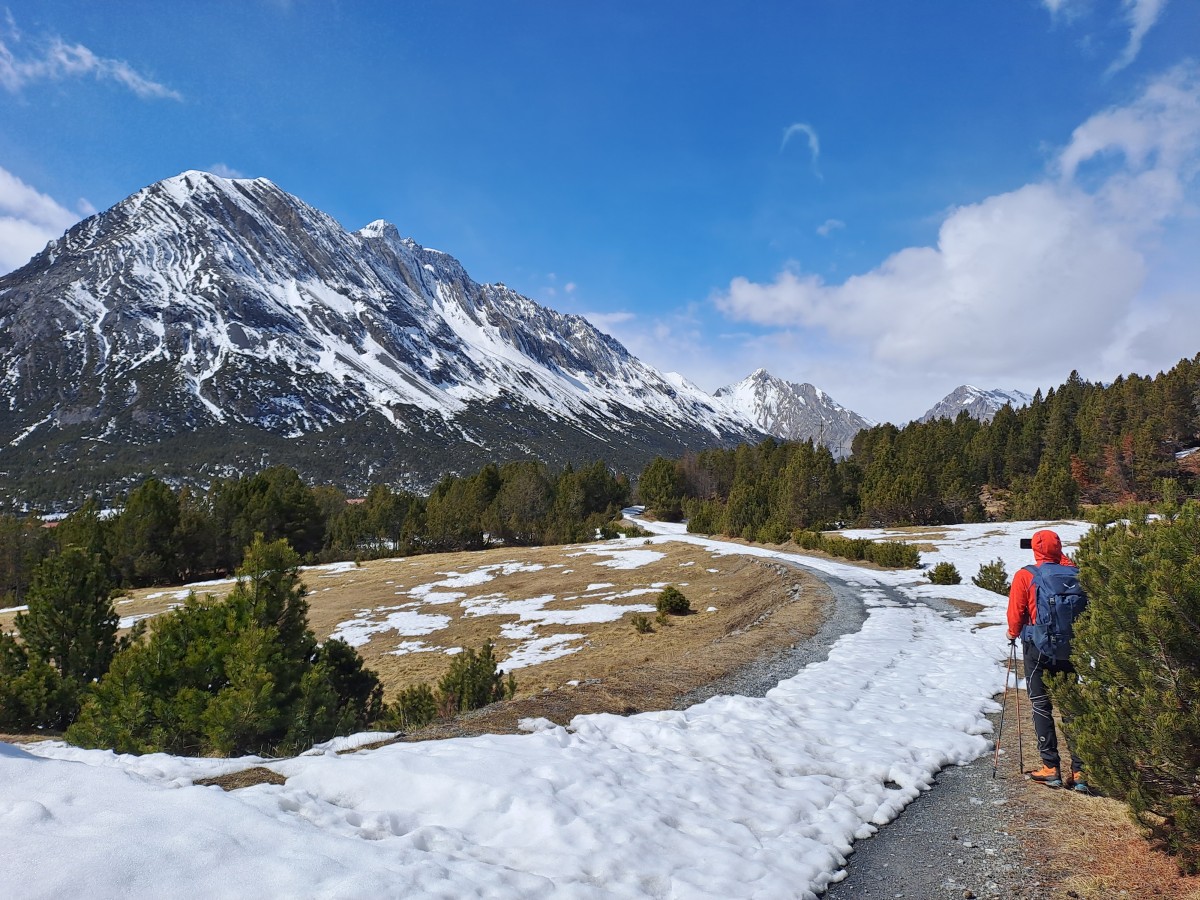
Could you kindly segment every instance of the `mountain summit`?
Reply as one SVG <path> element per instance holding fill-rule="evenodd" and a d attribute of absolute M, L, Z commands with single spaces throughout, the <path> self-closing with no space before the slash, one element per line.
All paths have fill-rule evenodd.
<path fill-rule="evenodd" d="M 732 411 L 747 416 L 757 427 L 774 436 L 789 440 L 811 440 L 830 449 L 837 456 L 849 456 L 852 441 L 857 432 L 874 424 L 856 413 L 841 406 L 821 390 L 808 383 L 799 384 L 779 379 L 763 369 L 759 369 L 745 379 L 716 391 L 714 395 Z"/>
<path fill-rule="evenodd" d="M 452 256 L 421 246 L 380 220 L 354 233 L 265 179 L 232 180 L 192 170 L 147 187 L 106 211 L 80 222 L 23 267 L 0 279 L 0 466 L 25 485 L 66 480 L 84 490 L 89 471 L 97 483 L 117 486 L 147 473 L 187 480 L 281 462 L 349 489 L 382 480 L 427 484 L 446 471 L 466 471 L 493 459 L 537 457 L 555 464 L 601 457 L 618 466 L 639 466 L 654 455 L 762 437 L 750 421 L 692 386 L 670 381 L 581 317 L 554 312 L 504 286 L 476 284 Z"/>
<path fill-rule="evenodd" d="M 969 385 L 963 385 L 958 387 L 925 413 L 919 421 L 926 422 L 941 418 L 955 419 L 960 412 L 965 411 L 974 418 L 983 422 L 989 422 L 1004 405 L 1011 405 L 1015 410 L 1032 402 L 1032 396 L 1017 390 L 1008 391 L 999 389 L 985 390 Z"/>

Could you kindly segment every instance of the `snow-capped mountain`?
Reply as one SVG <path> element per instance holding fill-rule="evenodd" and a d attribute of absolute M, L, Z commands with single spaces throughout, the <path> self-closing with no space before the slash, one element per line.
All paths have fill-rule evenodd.
<path fill-rule="evenodd" d="M 852 441 L 857 432 L 874 424 L 856 413 L 839 405 L 827 394 L 810 384 L 799 384 L 776 378 L 764 369 L 759 369 L 742 381 L 717 390 L 714 395 L 733 412 L 745 415 L 759 428 L 772 435 L 789 440 L 811 440 L 827 447 L 837 456 L 849 456 Z"/>
<path fill-rule="evenodd" d="M 954 419 L 964 410 L 979 421 L 986 422 L 990 421 L 999 409 L 1009 404 L 1015 409 L 1029 404 L 1033 397 L 1018 390 L 985 390 L 969 385 L 963 385 L 958 387 L 925 413 L 919 421 L 926 422 L 941 418 Z"/>
<path fill-rule="evenodd" d="M 420 246 L 380 220 L 354 233 L 265 179 L 232 180 L 194 171 L 157 183 L 77 225 L 0 283 L 0 467 L 19 479 L 74 468 L 81 484 L 88 469 L 105 484 L 150 471 L 180 479 L 286 462 L 312 477 L 352 486 L 383 479 L 423 484 L 445 471 L 467 471 L 489 460 L 536 456 L 554 463 L 601 457 L 616 465 L 638 466 L 654 455 L 760 437 L 751 422 L 693 386 L 672 382 L 580 317 L 556 313 L 501 285 L 477 285 L 452 256 Z"/>

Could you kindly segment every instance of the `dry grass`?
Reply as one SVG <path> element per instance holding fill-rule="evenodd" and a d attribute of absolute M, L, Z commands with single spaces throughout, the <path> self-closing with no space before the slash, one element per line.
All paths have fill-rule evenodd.
<path fill-rule="evenodd" d="M 1015 799 L 1007 829 L 1020 838 L 1028 859 L 1055 889 L 1051 896 L 1103 900 L 1120 897 L 1172 900 L 1200 900 L 1200 877 L 1181 877 L 1174 860 L 1164 853 L 1154 851 L 1141 834 L 1124 804 L 1109 798 L 1088 796 L 1064 789 L 1050 789 L 1035 782 L 1013 778 L 1010 783 Z"/>
<path fill-rule="evenodd" d="M 968 617 L 975 616 L 987 608 L 983 605 L 970 601 L 953 598 L 946 598 L 947 603 Z M 983 623 L 978 627 L 988 627 L 993 623 Z"/>
<path fill-rule="evenodd" d="M 448 650 L 477 647 L 491 639 L 502 662 L 528 640 L 501 636 L 501 629 L 521 624 L 518 612 L 481 613 L 480 602 L 552 597 L 541 606 L 566 618 L 586 605 L 631 606 L 613 622 L 535 625 L 536 636 L 582 635 L 568 643 L 576 652 L 515 670 L 519 703 L 510 707 L 565 722 L 575 712 L 618 712 L 671 707 L 676 697 L 740 667 L 758 655 L 778 650 L 816 633 L 829 591 L 813 577 L 774 562 L 737 555 L 719 555 L 691 544 L 670 542 L 651 546 L 620 544 L 621 550 L 652 550 L 662 557 L 637 568 L 619 569 L 605 564 L 612 556 L 587 551 L 617 549 L 615 544 L 489 550 L 363 562 L 362 566 L 316 567 L 301 571 L 310 603 L 309 623 L 319 640 L 329 637 L 342 624 L 363 616 L 378 619 L 404 605 L 421 614 L 448 617 L 445 626 L 426 635 L 403 635 L 383 629 L 357 648 L 368 666 L 379 674 L 388 700 L 407 685 L 437 682 L 449 666 Z M 653 608 L 659 588 L 673 583 L 688 597 L 694 612 L 637 634 L 630 620 L 637 606 Z M 159 615 L 185 599 L 185 587 L 137 589 L 118 599 L 117 610 L 122 617 Z M 446 602 L 418 602 L 411 590 L 489 567 L 493 578 L 476 585 L 434 587 Z M 231 581 L 196 588 L 217 598 L 233 586 Z M 404 653 L 401 644 L 418 641 L 431 649 Z M 640 590 L 645 594 L 622 597 L 612 596 Z"/>
<path fill-rule="evenodd" d="M 192 784 L 204 786 L 215 785 L 227 791 L 259 784 L 283 784 L 287 782 L 285 777 L 267 768 L 260 766 L 256 766 L 212 778 L 198 779 Z"/>
<path fill-rule="evenodd" d="M 1049 898 L 1080 898 L 1084 900 L 1110 900 L 1116 898 L 1160 898 L 1164 900 L 1200 900 L 1200 876 L 1182 877 L 1172 857 L 1152 849 L 1134 821 L 1126 805 L 1114 799 L 1081 794 L 1069 789 L 1053 789 L 1023 777 L 1019 761 L 1016 721 L 1007 724 L 1002 738 L 1005 751 L 1000 769 L 1010 802 L 1002 808 L 1006 829 L 1020 840 L 1028 863 L 1040 874 L 1042 883 L 1050 886 Z M 1021 692 L 1021 726 L 1025 731 L 1025 770 L 1039 764 L 1026 693 Z M 1068 745 L 1059 727 L 1059 746 L 1065 757 Z M 1008 712 L 1015 717 L 1015 705 L 1010 694 Z"/>

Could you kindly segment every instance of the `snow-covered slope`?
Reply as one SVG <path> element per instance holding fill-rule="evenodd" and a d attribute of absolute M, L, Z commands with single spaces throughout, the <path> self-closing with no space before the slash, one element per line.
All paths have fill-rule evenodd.
<path fill-rule="evenodd" d="M 973 417 L 984 422 L 990 421 L 999 409 L 1006 405 L 1010 405 L 1015 409 L 1031 403 L 1032 397 L 1018 390 L 985 390 L 969 385 L 961 385 L 941 400 L 921 417 L 920 421 L 927 422 L 939 418 L 955 419 L 961 411 L 966 411 Z"/>
<path fill-rule="evenodd" d="M 580 317 L 556 313 L 501 285 L 477 285 L 451 256 L 418 245 L 381 220 L 353 233 L 265 179 L 231 180 L 200 172 L 187 172 L 141 190 L 112 208 L 80 223 L 22 268 L 0 279 L 0 452 L 11 459 L 22 447 L 54 443 L 56 460 L 69 466 L 82 450 L 95 459 L 99 444 L 155 446 L 201 431 L 225 445 L 202 457 L 218 467 L 281 461 L 296 464 L 315 453 L 329 469 L 331 449 L 358 480 L 385 469 L 425 478 L 478 459 L 541 456 L 555 462 L 587 456 L 633 462 L 650 454 L 758 436 L 749 421 L 692 386 L 672 383 Z M 351 456 L 358 441 L 371 462 Z"/>
<path fill-rule="evenodd" d="M 797 384 L 774 377 L 764 369 L 759 369 L 742 381 L 720 389 L 715 394 L 732 412 L 747 416 L 760 429 L 777 437 L 790 440 L 811 440 L 829 448 L 836 456 L 849 455 L 851 442 L 858 431 L 874 424 L 856 413 L 841 406 L 821 390 L 810 384 Z"/>

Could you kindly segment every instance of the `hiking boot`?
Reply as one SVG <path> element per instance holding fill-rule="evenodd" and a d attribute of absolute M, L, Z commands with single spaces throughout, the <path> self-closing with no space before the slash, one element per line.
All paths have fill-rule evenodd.
<path fill-rule="evenodd" d="M 1044 784 L 1049 787 L 1057 788 L 1063 786 L 1060 770 L 1056 767 L 1044 765 L 1040 768 L 1029 773 L 1029 777 L 1034 780 Z"/>
<path fill-rule="evenodd" d="M 1073 771 L 1066 782 L 1066 786 L 1078 792 L 1086 794 L 1091 794 L 1092 792 L 1081 771 Z"/>

